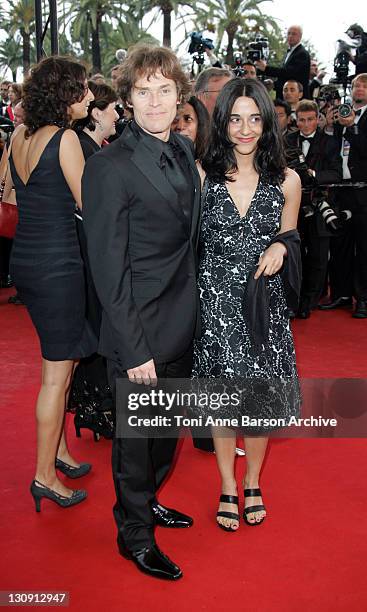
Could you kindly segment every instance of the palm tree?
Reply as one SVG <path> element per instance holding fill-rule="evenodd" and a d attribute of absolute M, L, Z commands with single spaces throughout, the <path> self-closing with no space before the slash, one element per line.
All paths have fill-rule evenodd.
<path fill-rule="evenodd" d="M 280 32 L 277 22 L 271 17 L 263 13 L 260 5 L 270 0 L 207 0 L 204 5 L 203 0 L 199 0 L 195 10 L 197 16 L 195 21 L 199 29 L 206 29 L 213 30 L 213 26 L 217 33 L 218 51 L 222 43 L 225 33 L 228 39 L 225 59 L 225 63 L 233 65 L 234 44 L 238 35 L 244 35 L 255 29 L 265 31 L 269 28 Z"/>
<path fill-rule="evenodd" d="M 22 38 L 22 53 L 23 73 L 25 77 L 30 69 L 31 55 L 31 36 L 35 30 L 34 0 L 8 0 L 8 4 L 9 6 L 6 12 L 6 19 L 9 25 L 10 34 L 13 35 L 19 32 Z"/>
<path fill-rule="evenodd" d="M 178 16 L 184 17 L 182 14 L 182 8 L 187 7 L 194 8 L 194 3 L 189 1 L 181 0 L 135 0 L 130 6 L 132 11 L 140 21 L 147 14 L 152 11 L 154 12 L 151 24 L 153 23 L 163 14 L 163 33 L 162 44 L 167 47 L 171 47 L 171 38 L 172 26 L 171 21 L 173 12 L 176 18 Z"/>
<path fill-rule="evenodd" d="M 72 36 L 75 41 L 82 41 L 84 50 L 88 50 L 91 45 L 92 53 L 92 72 L 100 72 L 102 67 L 101 50 L 101 30 L 105 21 L 112 22 L 113 19 L 120 16 L 123 12 L 122 3 L 117 0 L 72 0 L 68 10 L 64 11 L 64 15 L 62 19 L 71 25 Z"/>
<path fill-rule="evenodd" d="M 17 37 L 7 36 L 9 37 L 0 43 L 0 65 L 9 69 L 12 74 L 12 78 L 13 82 L 16 82 L 17 69 L 22 66 L 22 59 L 21 40 L 18 35 Z"/>
<path fill-rule="evenodd" d="M 157 40 L 139 27 L 137 20 L 128 14 L 125 21 L 119 21 L 115 26 L 108 23 L 103 24 L 102 34 L 103 48 L 104 48 L 102 69 L 103 74 L 107 74 L 116 62 L 115 54 L 117 49 L 125 49 L 139 42 L 158 44 Z"/>

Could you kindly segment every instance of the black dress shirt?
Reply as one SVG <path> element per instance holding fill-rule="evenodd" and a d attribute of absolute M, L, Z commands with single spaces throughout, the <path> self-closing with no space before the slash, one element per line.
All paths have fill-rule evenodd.
<path fill-rule="evenodd" d="M 186 154 L 175 142 L 171 132 L 168 142 L 165 142 L 154 136 L 146 133 L 134 120 L 131 125 L 131 129 L 136 137 L 143 140 L 144 144 L 152 154 L 152 156 L 166 178 L 177 194 L 179 202 L 189 224 L 191 223 L 193 200 L 194 202 L 194 187 L 192 174 Z"/>

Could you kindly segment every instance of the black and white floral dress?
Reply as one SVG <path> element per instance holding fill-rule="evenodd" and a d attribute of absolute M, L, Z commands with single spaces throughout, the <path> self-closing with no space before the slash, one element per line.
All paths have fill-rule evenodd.
<path fill-rule="evenodd" d="M 280 228 L 284 197 L 279 184 L 272 184 L 261 176 L 246 216 L 241 217 L 224 183 L 207 182 L 207 189 L 203 204 L 200 244 L 199 288 L 200 294 L 202 336 L 195 344 L 193 378 L 205 378 L 251 380 L 246 389 L 241 410 L 257 417 L 286 418 L 299 414 L 299 390 L 293 341 L 283 285 L 279 273 L 268 279 L 270 319 L 268 344 L 255 347 L 251 344 L 250 336 L 242 312 L 242 304 L 249 274 L 254 273 L 260 257 Z"/>

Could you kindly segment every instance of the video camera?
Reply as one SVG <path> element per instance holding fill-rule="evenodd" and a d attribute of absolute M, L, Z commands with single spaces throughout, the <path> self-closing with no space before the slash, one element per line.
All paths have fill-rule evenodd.
<path fill-rule="evenodd" d="M 249 42 L 246 48 L 246 54 L 248 59 L 254 62 L 261 60 L 268 61 L 270 51 L 268 38 L 264 37 L 260 34 L 257 34 L 254 41 Z"/>
<path fill-rule="evenodd" d="M 206 48 L 213 50 L 214 48 L 213 40 L 208 38 L 203 38 L 202 33 L 198 32 L 193 32 L 190 36 L 191 39 L 188 51 L 191 55 L 198 54 L 203 54 Z"/>

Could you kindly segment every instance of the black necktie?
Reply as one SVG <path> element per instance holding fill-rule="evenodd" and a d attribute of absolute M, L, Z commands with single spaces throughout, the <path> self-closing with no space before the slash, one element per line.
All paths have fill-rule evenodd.
<path fill-rule="evenodd" d="M 163 152 L 162 152 L 160 160 L 160 166 L 172 188 L 176 191 L 180 204 L 187 219 L 190 219 L 191 213 L 191 209 L 187 201 L 188 183 L 184 173 L 178 160 L 178 156 L 180 155 L 180 151 L 168 143 L 165 143 Z"/>

